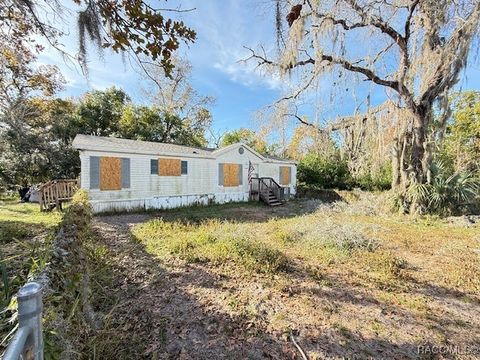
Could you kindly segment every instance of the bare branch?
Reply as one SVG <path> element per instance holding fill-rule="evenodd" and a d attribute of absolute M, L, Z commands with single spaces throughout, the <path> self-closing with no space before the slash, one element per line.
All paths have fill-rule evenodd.
<path fill-rule="evenodd" d="M 371 25 L 379 29 L 383 33 L 389 36 L 397 43 L 400 48 L 402 52 L 406 53 L 408 51 L 406 42 L 404 37 L 392 27 L 387 23 L 381 19 L 371 14 L 367 14 L 363 9 L 357 2 L 356 0 L 345 0 L 359 15 L 366 26 Z"/>

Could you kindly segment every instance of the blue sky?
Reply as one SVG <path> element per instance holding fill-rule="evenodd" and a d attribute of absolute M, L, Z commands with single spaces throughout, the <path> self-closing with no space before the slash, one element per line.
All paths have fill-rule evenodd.
<path fill-rule="evenodd" d="M 180 53 L 186 56 L 193 66 L 192 83 L 200 94 L 214 96 L 216 101 L 212 109 L 215 130 L 221 131 L 244 127 L 256 128 L 256 123 L 252 120 L 256 111 L 278 99 L 281 94 L 282 81 L 255 70 L 255 62 L 243 63 L 239 61 L 247 57 L 249 53 L 243 46 L 258 47 L 261 43 L 268 49 L 273 49 L 275 45 L 275 35 L 272 2 L 267 0 L 219 0 L 197 1 L 190 0 L 181 2 L 183 8 L 196 8 L 196 10 L 180 15 L 185 22 L 197 32 L 198 40 L 188 48 L 184 47 Z M 90 53 L 89 77 L 88 81 L 73 64 L 66 64 L 54 49 L 49 49 L 39 58 L 42 63 L 55 64 L 59 66 L 67 81 L 66 88 L 60 96 L 77 96 L 90 89 L 104 89 L 114 85 L 125 89 L 134 101 L 138 103 L 145 100 L 141 89 L 147 86 L 145 79 L 137 73 L 118 55 L 105 52 L 102 57 L 98 57 L 94 49 Z M 337 96 L 328 109 L 323 109 L 329 116 L 346 115 L 354 109 L 354 103 L 349 92 L 345 95 Z M 464 73 L 458 86 L 464 89 L 480 89 L 480 68 L 477 62 Z M 61 41 L 72 54 L 76 51 L 76 23 L 66 23 L 65 28 L 69 30 L 69 35 Z M 384 98 L 382 88 L 376 88 L 372 95 L 372 102 L 381 102 Z M 330 89 L 327 84 L 325 88 L 319 88 L 317 96 L 328 97 Z M 175 6 L 180 2 L 170 1 L 168 5 Z"/>

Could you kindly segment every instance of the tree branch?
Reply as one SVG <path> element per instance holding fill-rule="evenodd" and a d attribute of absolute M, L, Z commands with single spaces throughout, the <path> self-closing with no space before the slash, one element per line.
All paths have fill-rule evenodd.
<path fill-rule="evenodd" d="M 443 53 L 450 56 L 444 56 L 444 61 L 440 62 L 437 67 L 434 79 L 432 83 L 423 94 L 420 99 L 420 104 L 425 104 L 431 102 L 441 94 L 448 87 L 454 84 L 458 79 L 458 75 L 461 69 L 463 69 L 467 58 L 463 58 L 455 55 L 458 53 L 466 52 L 470 42 L 466 40 L 473 36 L 480 23 L 480 1 L 475 7 L 469 16 L 454 32 L 447 44 L 441 49 Z"/>
<path fill-rule="evenodd" d="M 416 107 L 412 94 L 404 84 L 396 80 L 389 80 L 382 78 L 370 69 L 356 65 L 344 58 L 323 54 L 320 60 L 325 61 L 331 65 L 338 65 L 349 71 L 362 74 L 370 81 L 374 82 L 375 84 L 391 88 L 401 95 L 408 104 L 413 107 Z M 252 53 L 248 58 L 244 59 L 245 62 L 251 59 L 255 59 L 259 62 L 258 66 L 265 65 L 265 64 L 281 68 L 280 64 L 276 63 L 271 60 L 267 59 L 265 55 L 264 56 L 258 55 L 252 48 L 244 47 Z M 292 69 L 298 67 L 309 65 L 316 65 L 316 60 L 312 58 L 307 58 L 309 59 L 302 60 L 290 65 L 287 69 Z"/>
<path fill-rule="evenodd" d="M 330 15 L 321 13 L 313 12 L 315 16 L 323 20 L 327 20 L 331 21 L 334 25 L 341 25 L 344 30 L 349 30 L 370 26 L 367 24 L 362 22 L 356 23 L 349 25 L 345 19 L 337 19 Z M 312 25 L 312 27 L 318 27 L 318 25 Z"/>
<path fill-rule="evenodd" d="M 362 21 L 365 26 L 371 25 L 379 29 L 383 33 L 387 35 L 393 39 L 397 44 L 400 48 L 403 53 L 408 53 L 407 44 L 404 37 L 397 31 L 387 23 L 380 18 L 369 15 L 364 12 L 361 6 L 359 6 L 356 0 L 345 0 L 352 8 L 361 17 Z"/>

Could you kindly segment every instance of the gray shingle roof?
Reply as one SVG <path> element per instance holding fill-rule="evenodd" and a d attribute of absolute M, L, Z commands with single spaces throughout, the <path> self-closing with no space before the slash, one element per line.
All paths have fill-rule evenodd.
<path fill-rule="evenodd" d="M 79 149 L 105 151 L 110 151 L 130 153 L 153 154 L 182 154 L 194 156 L 206 156 L 211 157 L 214 150 L 180 145 L 174 144 L 133 140 L 110 137 L 104 137 L 78 134 L 73 141 L 74 148 Z"/>
<path fill-rule="evenodd" d="M 173 144 L 167 143 L 153 142 L 107 137 L 77 134 L 73 142 L 73 147 L 79 150 L 101 151 L 123 153 L 141 154 L 150 155 L 171 155 L 176 156 L 180 155 L 190 157 L 215 158 L 219 152 L 226 151 L 228 147 L 219 149 L 202 148 Z M 263 156 L 267 161 L 291 163 L 296 163 L 291 160 L 278 158 L 271 156 Z M 232 147 L 239 144 L 231 144 Z"/>

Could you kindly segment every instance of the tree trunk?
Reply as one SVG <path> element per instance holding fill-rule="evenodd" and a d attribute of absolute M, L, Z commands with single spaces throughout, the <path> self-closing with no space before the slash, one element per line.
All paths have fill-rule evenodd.
<path fill-rule="evenodd" d="M 427 140 L 427 134 L 425 114 L 422 112 L 418 112 L 413 114 L 413 131 L 412 154 L 411 161 L 413 177 L 417 184 L 422 184 L 426 182 L 427 169 L 425 167 L 424 160 L 426 155 L 425 152 L 425 147 Z"/>
<path fill-rule="evenodd" d="M 391 186 L 393 191 L 398 191 L 401 181 L 401 177 L 400 172 L 401 174 L 400 152 L 399 149 L 401 145 L 399 139 L 399 135 L 397 134 L 398 135 L 394 138 L 392 152 L 392 181 Z"/>
<path fill-rule="evenodd" d="M 429 183 L 431 180 L 430 170 L 431 166 L 431 151 L 429 142 L 428 131 L 431 120 L 431 107 L 418 107 L 399 115 L 399 121 L 397 133 L 392 150 L 392 189 L 399 197 L 403 205 L 401 211 L 419 212 L 423 204 L 419 203 L 418 198 L 409 193 L 409 189 L 414 185 Z"/>
<path fill-rule="evenodd" d="M 399 168 L 400 186 L 397 186 L 396 191 L 400 194 L 403 199 L 408 199 L 404 205 L 409 209 L 410 213 L 417 213 L 421 210 L 423 205 L 417 196 L 408 196 L 408 192 L 411 187 L 416 185 L 429 183 L 431 180 L 431 151 L 429 143 L 428 131 L 431 120 L 431 108 L 420 107 L 410 112 L 409 116 L 405 120 L 405 127 L 401 130 L 398 143 L 403 145 L 399 161 Z"/>

